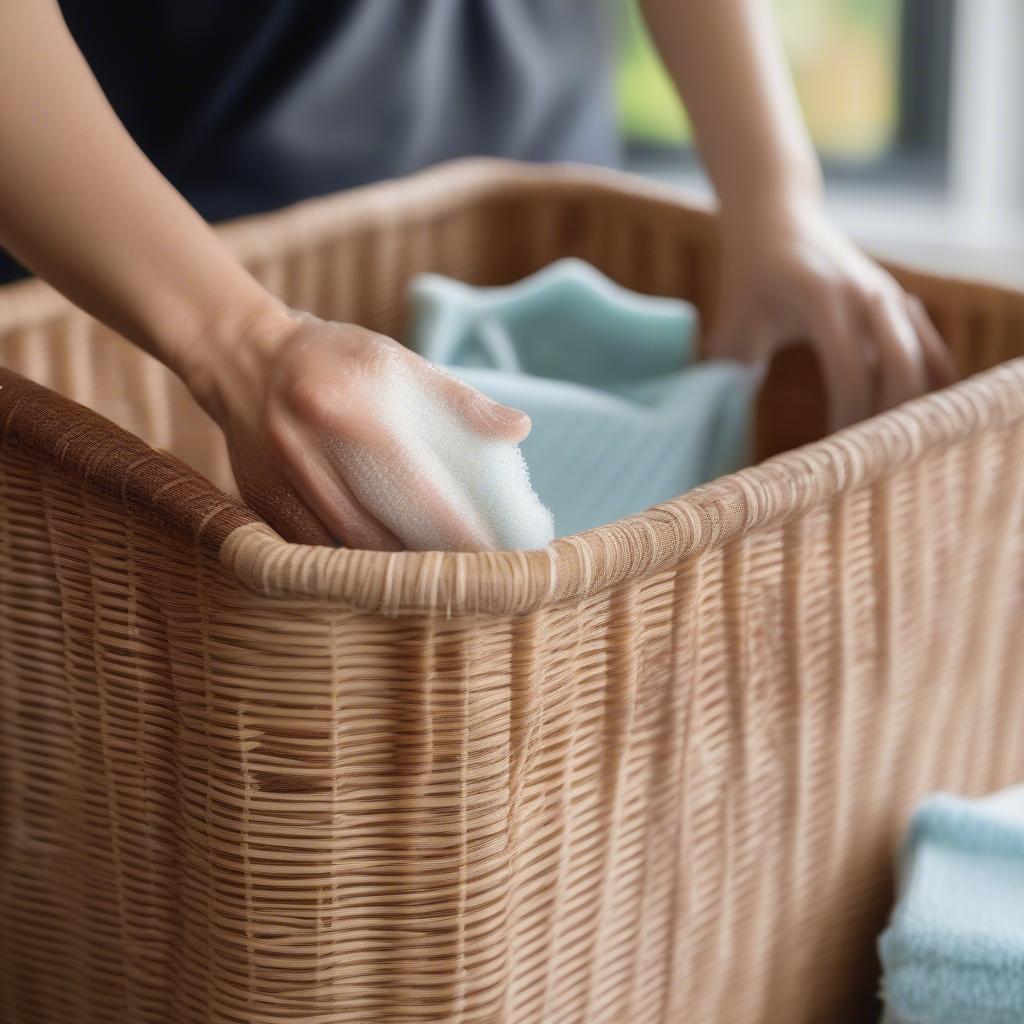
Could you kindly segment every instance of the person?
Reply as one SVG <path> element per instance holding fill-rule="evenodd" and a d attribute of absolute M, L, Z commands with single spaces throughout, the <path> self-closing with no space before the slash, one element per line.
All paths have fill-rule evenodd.
<path fill-rule="evenodd" d="M 389 460 L 415 500 L 435 514 L 452 548 L 481 549 L 490 543 L 459 516 L 442 489 L 391 437 L 374 396 L 389 379 L 432 390 L 471 429 L 516 442 L 529 431 L 528 419 L 440 373 L 393 341 L 355 324 L 330 323 L 282 306 L 234 260 L 204 219 L 248 213 L 469 153 L 614 164 L 617 146 L 602 0 L 339 0 L 302 5 L 280 0 L 211 4 L 201 0 L 0 0 L 0 245 L 70 299 L 177 373 L 226 435 L 242 495 L 290 540 L 395 550 L 399 541 L 359 505 L 331 454 L 333 442 L 358 441 Z M 763 364 L 777 348 L 801 336 L 813 340 L 829 387 L 834 426 L 842 426 L 918 394 L 949 376 L 945 350 L 921 305 L 829 223 L 823 210 L 821 172 L 801 119 L 767 0 L 645 0 L 641 6 L 656 44 L 685 102 L 720 205 L 723 262 L 711 354 Z"/>

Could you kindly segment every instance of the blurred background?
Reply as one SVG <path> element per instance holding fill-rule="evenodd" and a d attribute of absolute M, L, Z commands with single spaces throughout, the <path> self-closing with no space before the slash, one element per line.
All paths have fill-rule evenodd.
<path fill-rule="evenodd" d="M 826 170 L 829 204 L 837 221 L 873 252 L 940 270 L 1024 284 L 1024 0 L 773 0 L 805 116 Z M 618 105 L 630 169 L 706 193 L 709 189 L 693 150 L 690 126 L 648 38 L 634 0 L 628 0 L 621 10 L 617 64 Z"/>

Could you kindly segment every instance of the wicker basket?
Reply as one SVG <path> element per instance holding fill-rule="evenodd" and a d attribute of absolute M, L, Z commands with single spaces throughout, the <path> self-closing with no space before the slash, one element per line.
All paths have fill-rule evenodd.
<path fill-rule="evenodd" d="M 1024 358 L 1024 294 L 905 272 L 971 379 L 631 518 L 531 553 L 370 553 L 287 545 L 224 489 L 229 477 L 220 437 L 167 372 L 31 281 L 0 295 L 0 362 L 17 372 L 0 373 L 0 807 L 0 1018 L 7 1024 L 370 1022 L 722 1023 L 865 1021 L 875 1011 L 875 937 L 888 914 L 895 848 L 910 805 L 937 786 L 975 794 L 1024 777 Z M 428 268 L 486 284 L 513 280 L 562 255 L 581 255 L 627 286 L 707 302 L 714 284 L 714 220 L 655 187 L 597 172 L 472 162 L 230 225 L 224 235 L 259 276 L 292 304 L 400 335 L 409 274 Z M 794 367 L 777 378 L 764 436 L 813 434 L 814 402 L 799 404 Z"/>

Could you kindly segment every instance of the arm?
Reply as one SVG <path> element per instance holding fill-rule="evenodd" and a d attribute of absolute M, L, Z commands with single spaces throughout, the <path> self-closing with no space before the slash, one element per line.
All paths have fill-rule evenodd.
<path fill-rule="evenodd" d="M 397 549 L 402 544 L 355 499 L 329 444 L 358 438 L 360 445 L 390 453 L 397 474 L 410 483 L 409 498 L 434 517 L 454 548 L 484 548 L 490 540 L 455 507 L 439 484 L 417 470 L 415 454 L 399 446 L 378 413 L 374 390 L 387 375 L 436 392 L 473 428 L 517 441 L 527 432 L 528 419 L 441 375 L 392 341 L 353 325 L 329 324 L 284 308 L 241 267 L 197 214 L 148 161 L 118 121 L 63 22 L 56 0 L 0 0 L 0 244 L 76 303 L 177 372 L 225 432 L 242 495 L 275 526 L 289 529 L 288 539 Z"/>
<path fill-rule="evenodd" d="M 24 263 L 70 299 L 184 376 L 190 370 L 194 347 L 218 333 L 232 338 L 245 321 L 282 315 L 263 289 L 233 260 L 210 229 L 148 161 L 117 120 L 65 26 L 55 0 L 0 0 L 0 241 Z"/>
<path fill-rule="evenodd" d="M 833 424 L 838 427 L 902 401 L 950 378 L 949 356 L 918 300 L 903 293 L 892 277 L 865 256 L 827 222 L 823 212 L 821 171 L 802 121 L 768 0 L 641 0 L 645 16 L 667 68 L 685 99 L 703 156 L 720 201 L 723 248 L 719 309 L 711 348 L 716 355 L 764 363 L 779 346 L 807 336 L 815 343 L 830 390 Z"/>

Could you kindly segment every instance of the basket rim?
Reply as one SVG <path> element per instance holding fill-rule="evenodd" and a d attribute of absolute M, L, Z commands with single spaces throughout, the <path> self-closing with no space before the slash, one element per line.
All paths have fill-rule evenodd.
<path fill-rule="evenodd" d="M 787 521 L 914 463 L 939 448 L 964 441 L 984 430 L 1010 428 L 1024 423 L 1024 360 L 1022 356 L 813 442 L 711 482 L 670 501 L 604 526 L 557 540 L 539 551 L 445 552 L 381 552 L 325 548 L 287 543 L 263 522 L 250 522 L 231 531 L 220 548 L 220 562 L 246 586 L 266 596 L 338 600 L 357 610 L 388 615 L 437 611 L 449 616 L 468 614 L 525 614 L 553 604 L 579 601 L 616 586 L 633 584 L 748 533 Z"/>
<path fill-rule="evenodd" d="M 1024 419 L 1024 357 L 1010 361 L 809 444 L 726 476 L 632 517 L 555 541 L 542 551 L 444 552 L 375 552 L 289 544 L 249 510 L 169 453 L 157 450 L 95 412 L 9 371 L 0 370 L 0 442 L 79 479 L 87 488 L 149 508 L 170 525 L 192 535 L 247 588 L 270 597 L 332 600 L 368 613 L 523 614 L 554 603 L 580 600 L 614 586 L 634 583 L 750 531 L 789 519 L 918 459 L 935 448 L 966 439 L 981 430 L 1008 427 Z M 496 159 L 460 160 L 403 178 L 305 201 L 280 211 L 245 218 L 217 228 L 234 252 L 248 264 L 331 240 L 340 223 L 365 218 L 367 225 L 410 215 L 431 216 L 497 197 L 599 194 L 655 200 L 711 237 L 716 225 L 707 207 L 669 186 L 608 170 L 571 165 L 528 165 Z M 7 287 L 4 302 L 9 317 L 34 323 L 69 313 L 70 304 L 38 280 Z M 1024 290 L 936 275 L 888 264 L 906 282 L 933 290 L 969 290 L 992 308 L 1024 302 Z"/>

